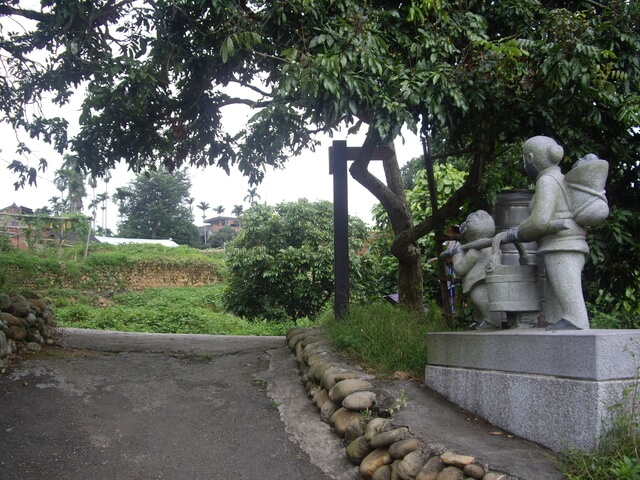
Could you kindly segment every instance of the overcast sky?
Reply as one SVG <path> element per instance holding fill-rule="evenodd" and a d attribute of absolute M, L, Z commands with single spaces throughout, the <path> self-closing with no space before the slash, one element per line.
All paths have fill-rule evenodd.
<path fill-rule="evenodd" d="M 27 158 L 19 158 L 15 153 L 16 138 L 14 132 L 3 124 L 0 128 L 0 209 L 13 203 L 34 209 L 47 205 L 49 199 L 60 194 L 53 184 L 54 172 L 62 164 L 62 156 L 43 143 L 30 139 L 24 134 L 20 137 L 34 152 Z M 294 201 L 301 198 L 332 201 L 332 178 L 328 172 L 328 149 L 334 140 L 347 140 L 349 146 L 360 146 L 363 140 L 362 135 L 348 137 L 337 135 L 332 138 L 322 137 L 322 145 L 313 152 L 309 151 L 298 157 L 291 158 L 282 170 L 267 170 L 264 181 L 256 187 L 261 201 L 272 205 L 284 201 Z M 221 204 L 226 209 L 224 215 L 230 215 L 234 205 L 243 204 L 246 210 L 249 206 L 244 200 L 249 187 L 245 178 L 237 171 L 232 171 L 228 177 L 222 169 L 211 167 L 205 169 L 189 169 L 192 186 L 191 195 L 194 199 L 194 212 L 196 226 L 202 224 L 202 213 L 195 206 L 202 201 L 209 203 L 212 209 L 207 212 L 208 218 L 217 215 L 211 210 Z M 37 187 L 28 187 L 15 191 L 13 185 L 17 177 L 6 168 L 14 158 L 37 167 L 40 157 L 46 158 L 49 166 L 46 172 L 39 174 Z M 371 224 L 371 208 L 378 201 L 369 192 L 349 177 L 349 213 L 358 216 Z M 404 145 L 399 141 L 396 146 L 401 165 L 421 154 L 421 144 L 410 132 Z M 133 176 L 122 163 L 112 174 L 113 178 L 107 186 L 109 194 L 130 181 Z M 110 202 L 107 209 L 108 216 L 107 227 L 116 232 L 117 206 Z M 384 178 L 381 162 L 372 162 L 370 168 L 380 179 Z M 96 192 L 105 192 L 105 185 L 100 181 Z M 72 124 L 75 113 L 68 114 L 68 119 Z M 90 202 L 87 198 L 85 206 Z M 236 118 L 233 123 L 238 124 Z"/>

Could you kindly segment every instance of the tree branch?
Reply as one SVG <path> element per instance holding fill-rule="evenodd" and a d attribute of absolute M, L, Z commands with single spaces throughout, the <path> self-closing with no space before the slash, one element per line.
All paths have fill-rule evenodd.
<path fill-rule="evenodd" d="M 26 10 L 12 7 L 8 5 L 0 5 L 0 16 L 19 16 L 27 19 L 34 20 L 40 22 L 47 22 L 51 16 L 50 14 L 45 14 L 45 13 L 32 10 Z"/>

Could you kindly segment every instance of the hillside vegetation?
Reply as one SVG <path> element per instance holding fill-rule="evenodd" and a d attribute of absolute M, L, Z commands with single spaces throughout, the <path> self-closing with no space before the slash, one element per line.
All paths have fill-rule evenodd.
<path fill-rule="evenodd" d="M 83 259 L 81 247 L 67 249 L 61 258 L 52 249 L 37 252 L 3 251 L 0 255 L 0 291 L 21 293 L 30 298 L 40 298 L 53 308 L 58 320 L 58 326 L 136 332 L 206 334 L 221 335 L 282 335 L 289 329 L 295 326 L 295 322 L 251 322 L 225 312 L 221 302 L 221 297 L 225 272 L 223 254 L 219 252 L 205 251 L 187 247 L 169 248 L 158 245 L 95 245 L 90 249 L 88 257 Z"/>

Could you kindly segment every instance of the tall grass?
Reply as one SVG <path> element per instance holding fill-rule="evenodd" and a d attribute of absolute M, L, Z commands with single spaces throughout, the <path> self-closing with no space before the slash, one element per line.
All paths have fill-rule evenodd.
<path fill-rule="evenodd" d="M 434 304 L 429 307 L 426 317 L 405 311 L 386 303 L 376 303 L 369 305 L 352 305 L 347 316 L 341 320 L 335 320 L 331 312 L 327 312 L 321 315 L 319 322 L 328 337 L 336 347 L 344 351 L 354 360 L 364 364 L 368 369 L 381 374 L 391 374 L 397 371 L 402 371 L 416 377 L 423 377 L 426 363 L 426 333 L 447 330 L 441 310 Z"/>
<path fill-rule="evenodd" d="M 72 297 L 61 296 L 59 291 L 44 292 L 43 297 L 49 300 L 59 320 L 59 326 L 91 329 L 112 330 L 131 332 L 227 335 L 283 335 L 298 324 L 292 321 L 274 322 L 251 322 L 225 312 L 220 305 L 221 284 L 201 287 L 188 287 L 147 289 L 140 292 L 129 292 L 106 298 L 91 294 L 87 296 L 74 292 Z"/>

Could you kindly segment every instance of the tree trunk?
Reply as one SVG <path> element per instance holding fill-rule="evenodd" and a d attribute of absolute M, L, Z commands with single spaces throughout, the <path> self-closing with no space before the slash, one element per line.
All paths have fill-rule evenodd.
<path fill-rule="evenodd" d="M 473 163 L 465 184 L 450 197 L 446 203 L 440 206 L 435 214 L 414 225 L 402 185 L 399 165 L 395 156 L 384 161 L 386 185 L 368 171 L 368 165 L 374 149 L 380 145 L 379 138 L 374 130 L 370 128 L 358 159 L 354 161 L 350 168 L 351 176 L 362 185 L 378 199 L 389 216 L 390 222 L 396 237 L 392 245 L 391 252 L 399 261 L 398 283 L 398 293 L 401 306 L 407 310 L 423 312 L 423 279 L 421 253 L 418 240 L 447 222 L 449 218 L 458 214 L 460 207 L 478 191 L 484 165 L 493 157 L 492 144 L 486 140 L 486 132 L 482 132 L 482 138 L 476 140 L 483 148 L 473 148 L 465 149 L 465 153 L 474 152 Z"/>
<path fill-rule="evenodd" d="M 395 154 L 390 158 L 383 161 L 386 180 L 386 185 L 368 171 L 368 165 L 374 149 L 379 146 L 378 138 L 374 130 L 370 129 L 361 151 L 360 157 L 356 159 L 350 168 L 351 176 L 367 189 L 380 201 L 388 215 L 394 232 L 398 236 L 402 236 L 412 229 L 413 224 L 411 214 L 406 200 L 398 163 Z M 400 305 L 407 310 L 423 313 L 423 282 L 421 253 L 416 239 L 408 242 L 394 243 L 395 248 L 391 252 L 399 260 L 398 285 L 398 290 Z"/>

